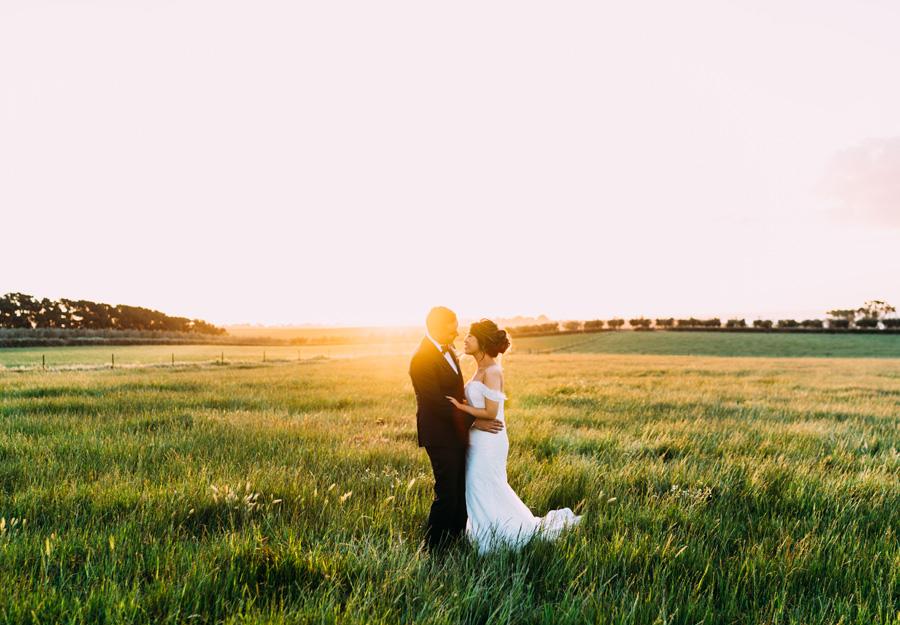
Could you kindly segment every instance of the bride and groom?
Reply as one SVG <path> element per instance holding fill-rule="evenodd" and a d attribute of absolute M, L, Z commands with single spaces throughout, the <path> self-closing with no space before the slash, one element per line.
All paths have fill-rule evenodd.
<path fill-rule="evenodd" d="M 434 497 L 425 531 L 425 546 L 431 551 L 467 536 L 482 554 L 503 545 L 520 546 L 536 534 L 555 538 L 564 528 L 576 525 L 582 519 L 567 508 L 552 511 L 543 517 L 535 517 L 508 484 L 506 467 L 509 444 L 503 411 L 503 372 L 496 360 L 510 345 L 506 332 L 499 329 L 494 322 L 484 319 L 472 325 L 465 340 L 465 352 L 476 360 L 478 368 L 471 380 L 464 384 L 460 365 L 452 345 L 459 332 L 456 314 L 443 306 L 430 310 L 426 321 L 427 333 L 411 361 L 409 371 L 416 397 L 418 444 L 426 449 L 434 475 Z"/>

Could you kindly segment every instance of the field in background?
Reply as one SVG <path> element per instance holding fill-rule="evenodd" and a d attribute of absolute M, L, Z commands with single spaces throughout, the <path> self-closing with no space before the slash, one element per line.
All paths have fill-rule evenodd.
<path fill-rule="evenodd" d="M 644 332 L 620 331 L 553 336 L 513 338 L 511 354 L 585 353 L 786 357 L 851 357 L 900 358 L 900 335 L 786 334 L 703 332 Z M 163 365 L 171 363 L 173 355 L 176 363 L 209 363 L 220 360 L 223 354 L 226 362 L 261 362 L 264 357 L 268 360 L 292 360 L 318 358 L 341 358 L 375 355 L 410 355 L 421 338 L 407 332 L 385 341 L 330 345 L 272 346 L 164 345 L 65 347 L 0 348 L 0 369 L 40 368 L 44 356 L 47 368 L 80 366 L 101 367 L 111 365 L 114 353 L 117 365 Z M 462 350 L 462 340 L 457 339 L 457 350 Z"/>
<path fill-rule="evenodd" d="M 84 366 L 91 367 L 111 367 L 113 354 L 117 366 L 153 365 L 170 365 L 174 356 L 176 364 L 209 364 L 219 361 L 223 355 L 226 363 L 252 363 L 266 361 L 302 360 L 318 358 L 340 358 L 407 353 L 414 349 L 414 343 L 390 343 L 354 345 L 324 345 L 288 347 L 274 346 L 160 345 L 20 348 L 0 349 L 0 369 L 28 369 L 41 368 L 43 355 L 47 368 Z"/>
<path fill-rule="evenodd" d="M 900 452 L 900 361 L 891 359 L 811 359 L 524 353 L 521 349 L 506 358 L 511 484 L 535 513 L 567 505 L 587 515 L 584 524 L 557 543 L 534 542 L 521 552 L 484 557 L 466 551 L 436 562 L 417 550 L 432 493 L 427 456 L 415 445 L 414 402 L 406 371 L 408 353 L 329 360 L 101 370 L 0 372 L 0 622 L 229 622 L 485 623 L 504 622 L 716 623 L 720 622 L 897 624 L 900 619 Z"/>
<path fill-rule="evenodd" d="M 412 340 L 423 333 L 421 327 L 288 327 L 257 326 L 226 326 L 229 335 L 239 338 L 267 337 L 280 340 L 305 339 L 312 341 L 318 341 L 339 338 L 348 341 L 359 341 L 374 340 L 379 342 L 404 341 Z"/>
<path fill-rule="evenodd" d="M 539 353 L 543 352 L 582 353 L 734 356 L 803 357 L 900 358 L 900 335 L 848 334 L 752 333 L 654 331 L 645 332 L 624 331 L 604 332 L 521 338 L 513 339 L 513 346 L 521 351 Z"/>

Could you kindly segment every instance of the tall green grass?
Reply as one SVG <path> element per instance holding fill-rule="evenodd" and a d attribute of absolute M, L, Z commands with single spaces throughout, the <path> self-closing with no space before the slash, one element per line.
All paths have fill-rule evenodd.
<path fill-rule="evenodd" d="M 427 457 L 415 446 L 414 403 L 403 356 L 239 365 L 82 371 L 0 373 L 0 597 L 0 621 L 12 623 L 274 623 L 278 622 L 423 623 L 900 623 L 900 439 L 900 360 L 718 358 L 517 353 L 506 360 L 511 484 L 536 514 L 567 505 L 587 515 L 583 524 L 554 543 L 535 541 L 523 550 L 482 556 L 463 548 L 436 560 L 418 549 L 432 493 Z"/>

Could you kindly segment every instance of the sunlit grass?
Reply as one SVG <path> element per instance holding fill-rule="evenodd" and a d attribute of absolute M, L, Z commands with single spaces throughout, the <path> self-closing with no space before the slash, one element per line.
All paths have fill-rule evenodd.
<path fill-rule="evenodd" d="M 162 366 L 193 364 L 213 364 L 223 361 L 227 363 L 258 363 L 278 361 L 294 361 L 318 358 L 342 358 L 372 355 L 395 355 L 407 353 L 414 347 L 411 342 L 362 344 L 295 346 L 175 345 L 127 345 L 9 348 L 0 350 L 0 372 L 5 368 L 14 370 L 47 368 L 52 369 L 86 369 L 153 365 Z"/>
<path fill-rule="evenodd" d="M 506 359 L 511 483 L 535 513 L 566 505 L 585 513 L 585 523 L 555 543 L 533 543 L 521 552 L 480 557 L 464 550 L 437 562 L 417 550 L 431 497 L 431 476 L 425 454 L 415 446 L 414 402 L 406 371 L 407 355 L 290 362 L 75 371 L 19 371 L 0 374 L 0 602 L 0 622 L 348 622 L 897 623 L 900 618 L 900 451 L 900 361 L 889 359 L 790 359 L 570 354 L 530 355 L 518 352 Z"/>

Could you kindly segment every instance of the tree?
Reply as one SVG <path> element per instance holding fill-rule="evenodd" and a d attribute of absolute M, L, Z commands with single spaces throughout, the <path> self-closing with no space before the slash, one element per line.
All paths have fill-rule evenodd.
<path fill-rule="evenodd" d="M 667 318 L 663 319 L 655 319 L 655 326 L 663 328 L 669 328 L 673 326 L 675 322 L 674 318 Z"/>
<path fill-rule="evenodd" d="M 730 319 L 726 321 L 726 328 L 746 328 L 746 321 L 743 319 Z"/>
<path fill-rule="evenodd" d="M 628 323 L 632 328 L 637 329 L 641 329 L 646 330 L 650 329 L 651 319 L 639 318 L 629 319 Z"/>
<path fill-rule="evenodd" d="M 568 321 L 563 324 L 564 329 L 571 332 L 580 331 L 582 328 L 582 324 L 580 321 L 576 321 Z"/>
<path fill-rule="evenodd" d="M 717 318 L 708 319 L 704 320 L 691 317 L 688 319 L 681 319 L 677 320 L 677 327 L 721 327 L 721 320 Z"/>
<path fill-rule="evenodd" d="M 227 333 L 225 329 L 214 325 L 202 320 L 196 319 L 189 322 L 189 327 L 191 331 L 207 334 L 219 335 Z"/>
<path fill-rule="evenodd" d="M 192 320 L 181 317 L 171 317 L 161 312 L 145 308 L 122 305 L 114 306 L 82 300 L 61 299 L 56 301 L 45 298 L 40 300 L 22 293 L 9 293 L 0 298 L 0 327 L 19 328 L 44 328 L 125 329 L 134 330 L 196 332 L 207 334 L 224 334 L 225 330 L 201 320 Z"/>
<path fill-rule="evenodd" d="M 753 328 L 771 329 L 773 324 L 772 320 L 753 320 Z"/>
<path fill-rule="evenodd" d="M 40 308 L 40 302 L 30 295 L 19 293 L 7 293 L 3 298 L 3 304 L 0 308 L 0 312 L 3 316 L 0 320 L 0 325 L 12 328 L 32 328 L 36 327 L 36 320 L 38 316 Z"/>
<path fill-rule="evenodd" d="M 896 312 L 895 307 L 880 300 L 870 300 L 865 302 L 863 306 L 857 309 L 838 309 L 832 310 L 827 313 L 833 319 L 829 319 L 829 327 L 850 327 L 854 325 L 867 328 L 874 328 L 878 326 L 878 322 L 888 315 Z"/>
<path fill-rule="evenodd" d="M 794 328 L 799 327 L 800 324 L 795 320 L 791 319 L 786 320 L 779 320 L 776 325 L 780 328 Z"/>
<path fill-rule="evenodd" d="M 516 336 L 522 336 L 538 334 L 548 334 L 557 333 L 559 330 L 559 326 L 557 322 L 551 322 L 549 323 L 526 325 L 522 325 L 509 328 L 510 333 Z"/>
<path fill-rule="evenodd" d="M 872 300 L 864 303 L 863 307 L 859 308 L 855 312 L 867 318 L 873 318 L 877 320 L 890 314 L 896 312 L 896 309 L 883 301 L 877 300 Z"/>
<path fill-rule="evenodd" d="M 31 306 L 33 298 L 27 295 L 19 293 L 6 293 L 0 300 L 0 327 L 17 328 L 33 328 L 30 319 Z"/>
<path fill-rule="evenodd" d="M 846 328 L 851 326 L 855 320 L 857 314 L 857 310 L 851 309 L 837 309 L 826 312 L 833 319 L 829 319 L 829 327 L 841 327 Z M 834 322 L 844 322 L 835 324 Z"/>
<path fill-rule="evenodd" d="M 840 319 L 845 319 L 849 322 L 852 322 L 855 318 L 858 310 L 850 309 L 836 309 L 827 312 L 828 316 Z"/>
<path fill-rule="evenodd" d="M 584 322 L 584 331 L 594 331 L 602 329 L 604 326 L 604 320 L 589 320 Z"/>
<path fill-rule="evenodd" d="M 607 324 L 610 329 L 616 330 L 623 326 L 625 322 L 624 320 L 619 318 L 608 320 Z"/>

